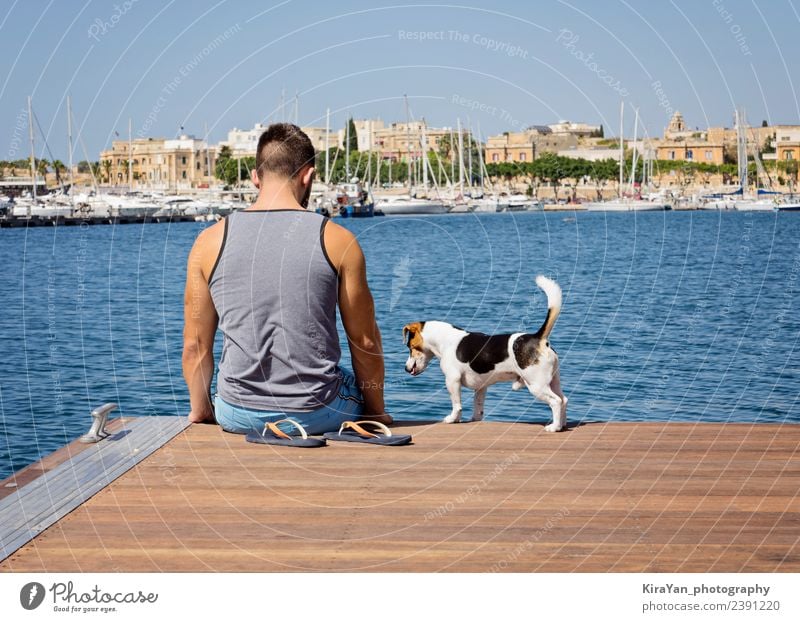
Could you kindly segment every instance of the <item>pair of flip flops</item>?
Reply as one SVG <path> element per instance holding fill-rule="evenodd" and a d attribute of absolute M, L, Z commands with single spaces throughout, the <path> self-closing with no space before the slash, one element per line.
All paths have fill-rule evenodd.
<path fill-rule="evenodd" d="M 380 422 L 366 420 L 358 422 L 346 421 L 342 424 L 338 432 L 329 432 L 324 434 L 322 438 L 309 437 L 303 426 L 291 419 L 284 419 L 276 422 L 266 422 L 262 432 L 252 431 L 246 435 L 246 440 L 253 443 L 308 448 L 325 446 L 328 440 L 334 441 L 355 442 L 375 445 L 396 446 L 409 444 L 412 439 L 411 435 L 393 435 L 390 429 Z M 291 436 L 277 426 L 282 423 L 287 423 L 295 427 L 300 432 L 300 436 Z M 364 426 L 374 426 L 378 431 L 372 432 L 366 430 Z"/>

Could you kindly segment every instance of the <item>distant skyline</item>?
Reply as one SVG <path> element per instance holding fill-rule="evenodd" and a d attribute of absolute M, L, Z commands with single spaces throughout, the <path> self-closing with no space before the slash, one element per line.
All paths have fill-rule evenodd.
<path fill-rule="evenodd" d="M 326 107 L 332 110 L 332 129 L 341 128 L 348 116 L 383 119 L 386 123 L 405 120 L 404 94 L 408 94 L 412 116 L 435 126 L 455 126 L 457 117 L 484 136 L 565 119 L 603 125 L 607 136 L 618 135 L 620 101 L 626 102 L 626 137 L 633 134 L 633 109 L 638 107 L 642 125 L 637 133 L 660 137 L 673 111 L 680 109 L 688 127 L 732 126 L 734 106 L 744 107 L 750 124 L 800 124 L 798 72 L 800 17 L 799 0 L 685 0 L 533 1 L 377 3 L 373 0 L 237 2 L 233 0 L 134 0 L 59 2 L 55 0 L 13 0 L 0 9 L 0 49 L 6 70 L 0 76 L 0 160 L 19 159 L 29 156 L 26 97 L 32 95 L 34 111 L 54 158 L 67 160 L 66 95 L 71 94 L 76 136 L 74 160 L 94 159 L 117 138 L 127 139 L 130 117 L 134 136 L 173 137 L 185 132 L 203 138 L 206 123 L 212 144 L 225 139 L 228 130 L 281 119 L 281 92 L 285 93 L 285 117 L 294 117 L 294 96 L 298 93 L 300 125 L 324 125 Z M 36 156 L 51 158 L 37 129 Z"/>

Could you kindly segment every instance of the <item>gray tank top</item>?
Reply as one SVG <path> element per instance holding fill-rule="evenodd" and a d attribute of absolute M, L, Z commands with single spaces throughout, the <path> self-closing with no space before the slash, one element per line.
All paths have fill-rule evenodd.
<path fill-rule="evenodd" d="M 209 288 L 219 319 L 219 328 L 223 335 L 223 346 L 217 378 L 217 393 L 227 402 L 256 410 L 306 412 L 328 404 L 336 395 L 342 379 L 338 366 L 341 354 L 336 324 L 338 276 L 324 249 L 323 232 L 327 219 L 316 213 L 296 210 L 236 211 L 226 217 L 222 248 L 209 279 Z"/>

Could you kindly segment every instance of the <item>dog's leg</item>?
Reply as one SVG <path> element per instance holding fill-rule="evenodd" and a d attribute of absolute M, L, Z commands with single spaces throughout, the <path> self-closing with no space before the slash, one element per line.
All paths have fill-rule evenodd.
<path fill-rule="evenodd" d="M 557 378 L 557 367 L 555 368 L 556 373 L 552 377 L 548 377 L 543 374 L 541 369 L 534 368 L 522 373 L 522 377 L 525 382 L 528 389 L 533 396 L 549 405 L 553 415 L 553 422 L 545 427 L 545 431 L 550 432 L 557 432 L 563 429 L 565 425 L 565 419 L 562 419 L 562 413 L 565 413 L 565 404 L 563 400 L 563 394 L 560 394 L 560 384 L 558 393 L 550 388 L 554 378 Z"/>
<path fill-rule="evenodd" d="M 548 432 L 557 432 L 564 428 L 561 420 L 562 408 L 562 398 L 558 395 L 547 385 L 529 385 L 529 390 L 535 397 L 548 404 L 551 409 L 553 417 L 553 422 L 543 428 Z"/>
<path fill-rule="evenodd" d="M 445 423 L 456 423 L 460 421 L 462 412 L 461 395 L 461 378 L 457 376 L 452 378 L 446 378 L 446 386 L 450 395 L 452 403 L 452 412 L 444 420 Z"/>
<path fill-rule="evenodd" d="M 556 367 L 553 378 L 550 384 L 550 388 L 561 400 L 560 419 L 554 419 L 553 425 L 557 425 L 559 431 L 567 428 L 567 409 L 568 399 L 563 392 L 560 383 L 560 376 L 558 367 Z"/>
<path fill-rule="evenodd" d="M 487 388 L 483 387 L 484 388 L 477 389 L 474 394 L 473 411 L 472 421 L 482 421 L 484 414 L 484 404 Z"/>

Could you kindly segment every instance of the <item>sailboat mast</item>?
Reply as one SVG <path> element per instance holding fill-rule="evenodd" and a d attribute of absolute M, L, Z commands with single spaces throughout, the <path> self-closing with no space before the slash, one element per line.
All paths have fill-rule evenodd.
<path fill-rule="evenodd" d="M 463 181 L 464 175 L 463 142 L 463 138 L 460 121 L 460 118 L 457 118 L 457 131 L 458 143 L 459 165 L 459 191 L 462 198 L 464 194 L 464 186 Z"/>
<path fill-rule="evenodd" d="M 450 141 L 449 145 L 450 149 L 451 169 L 451 175 L 450 177 L 452 181 L 451 183 L 455 181 L 455 144 L 454 135 L 451 127 L 450 132 Z"/>
<path fill-rule="evenodd" d="M 635 181 L 636 169 L 638 158 L 637 140 L 638 136 L 638 107 L 635 111 L 635 116 L 633 140 L 632 155 L 632 168 L 630 176 L 630 192 L 633 193 Z"/>
<path fill-rule="evenodd" d="M 425 131 L 425 121 L 423 117 L 422 121 L 421 132 L 422 169 L 423 187 L 427 195 L 428 185 L 428 168 L 427 145 L 427 137 Z"/>
<path fill-rule="evenodd" d="M 67 98 L 68 146 L 68 160 L 69 172 L 70 194 L 71 198 L 73 195 L 73 188 L 74 184 L 73 171 L 73 146 L 71 110 L 71 99 L 68 94 Z"/>
<path fill-rule="evenodd" d="M 410 196 L 412 189 L 411 150 L 409 108 L 407 95 L 404 93 L 404 97 L 406 116 L 406 133 L 407 145 L 406 143 L 407 151 L 407 172 L 408 180 L 407 179 L 409 194 Z"/>
<path fill-rule="evenodd" d="M 371 189 L 372 173 L 372 152 L 371 148 L 368 152 L 367 173 L 366 180 L 368 189 Z"/>
<path fill-rule="evenodd" d="M 472 148 L 472 136 L 471 123 L 468 117 L 467 144 L 468 168 L 468 186 L 471 194 L 472 193 L 473 175 Z"/>
<path fill-rule="evenodd" d="M 132 169 L 133 163 L 132 130 L 132 120 L 133 119 L 129 118 L 129 134 L 128 165 L 128 191 L 130 192 L 132 189 Z"/>
<path fill-rule="evenodd" d="M 745 120 L 744 110 L 736 109 L 735 115 L 737 130 L 737 160 L 739 176 L 743 199 L 748 191 L 749 186 L 747 160 L 747 139 L 745 131 Z"/>
<path fill-rule="evenodd" d="M 345 166 L 346 172 L 346 177 L 345 182 L 349 184 L 350 178 L 350 124 L 352 120 L 352 117 L 349 117 L 346 126 L 346 138 L 345 142 L 346 158 L 346 162 Z"/>
<path fill-rule="evenodd" d="M 326 108 L 326 123 L 325 146 L 325 176 L 324 178 L 326 186 L 329 182 L 329 148 L 330 126 L 330 108 Z"/>
<path fill-rule="evenodd" d="M 28 108 L 29 134 L 31 153 L 30 158 L 32 186 L 32 195 L 34 202 L 36 199 L 36 176 L 35 153 L 34 141 L 33 122 L 31 99 L 29 95 L 27 99 Z"/>
<path fill-rule="evenodd" d="M 212 176 L 211 169 L 211 163 L 209 147 L 209 137 L 208 132 L 207 123 L 208 122 L 204 123 L 205 143 L 206 163 L 207 167 L 208 187 L 209 195 L 211 191 Z"/>
<path fill-rule="evenodd" d="M 479 179 L 481 195 L 483 195 L 484 189 L 484 178 L 483 174 L 484 168 L 484 160 L 482 142 L 482 137 L 479 122 L 477 126 L 478 140 L 478 147 L 479 169 Z"/>
<path fill-rule="evenodd" d="M 619 149 L 619 198 L 623 198 L 623 189 L 622 191 L 624 172 L 624 137 L 623 139 L 624 132 L 624 102 L 621 102 L 620 109 L 620 131 L 619 142 L 620 140 Z"/>

